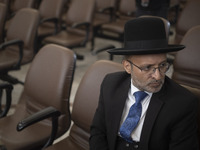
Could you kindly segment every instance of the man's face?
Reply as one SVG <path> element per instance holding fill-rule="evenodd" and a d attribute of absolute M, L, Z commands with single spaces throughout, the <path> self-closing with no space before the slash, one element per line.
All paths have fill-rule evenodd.
<path fill-rule="evenodd" d="M 134 55 L 127 58 L 128 59 L 123 61 L 123 65 L 127 73 L 131 74 L 132 80 L 132 84 L 142 91 L 146 91 L 151 93 L 155 93 L 159 91 L 164 83 L 165 75 L 165 73 L 160 72 L 158 68 L 156 67 L 164 66 L 167 61 L 166 54 L 152 54 L 148 55 Z"/>

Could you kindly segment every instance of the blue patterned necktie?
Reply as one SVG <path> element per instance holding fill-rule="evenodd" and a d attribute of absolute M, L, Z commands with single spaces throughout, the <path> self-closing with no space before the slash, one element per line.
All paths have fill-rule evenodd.
<path fill-rule="evenodd" d="M 121 125 L 120 130 L 120 134 L 126 141 L 131 142 L 132 142 L 131 134 L 132 132 L 136 127 L 140 119 L 142 111 L 142 107 L 141 102 L 148 94 L 142 91 L 137 91 L 139 92 L 135 92 L 134 94 L 136 101 L 130 108 L 128 115 L 123 124 Z"/>

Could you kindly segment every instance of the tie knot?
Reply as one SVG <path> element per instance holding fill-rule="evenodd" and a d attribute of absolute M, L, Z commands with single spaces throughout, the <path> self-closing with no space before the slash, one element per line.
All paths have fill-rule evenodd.
<path fill-rule="evenodd" d="M 143 91 L 138 91 L 134 93 L 135 99 L 136 99 L 136 103 L 140 103 L 148 94 Z"/>

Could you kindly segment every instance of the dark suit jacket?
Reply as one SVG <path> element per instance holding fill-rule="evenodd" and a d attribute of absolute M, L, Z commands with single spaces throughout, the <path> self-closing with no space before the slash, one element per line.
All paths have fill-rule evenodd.
<path fill-rule="evenodd" d="M 153 94 L 148 108 L 141 135 L 140 144 L 140 150 L 198 150 L 197 129 L 197 110 L 198 102 L 197 98 L 184 88 L 177 84 L 167 77 L 166 76 L 165 82 L 161 90 L 157 93 Z M 120 72 L 107 75 L 102 83 L 101 88 L 99 103 L 91 127 L 90 146 L 90 150 L 115 150 L 116 140 L 118 135 L 118 131 L 123 110 L 130 86 L 130 75 L 124 72 Z"/>

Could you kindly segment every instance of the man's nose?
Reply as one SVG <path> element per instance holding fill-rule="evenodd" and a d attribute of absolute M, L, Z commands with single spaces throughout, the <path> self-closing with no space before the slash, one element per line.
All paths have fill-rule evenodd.
<path fill-rule="evenodd" d="M 158 68 L 156 68 L 154 73 L 152 75 L 153 78 L 157 80 L 160 80 L 162 76 Z"/>

